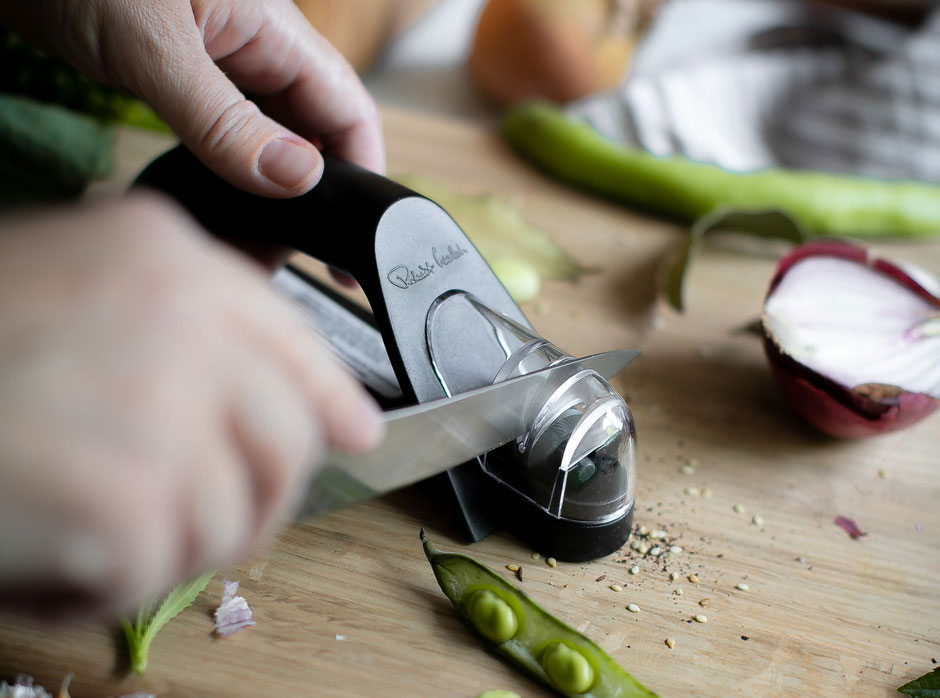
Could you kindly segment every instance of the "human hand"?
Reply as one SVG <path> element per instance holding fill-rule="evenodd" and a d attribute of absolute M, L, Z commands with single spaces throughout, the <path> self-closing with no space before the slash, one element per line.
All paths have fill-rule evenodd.
<path fill-rule="evenodd" d="M 364 449 L 374 444 L 380 430 L 377 413 L 357 382 L 345 373 L 290 308 L 268 288 L 262 272 L 199 231 L 191 220 L 166 201 L 138 194 L 123 201 L 0 223 L 0 605 L 47 615 L 76 610 L 102 612 L 127 609 L 190 576 L 233 561 L 262 540 L 302 497 L 309 470 L 326 445 L 339 449 Z"/>
<path fill-rule="evenodd" d="M 384 149 L 378 110 L 351 67 L 310 25 L 291 0 L 88 0 L 80 3 L 57 0 L 11 0 L 0 6 L 0 18 L 30 41 L 59 53 L 92 79 L 128 90 L 151 104 L 196 155 L 228 182 L 259 195 L 278 197 L 297 196 L 313 187 L 322 173 L 322 158 L 310 140 L 319 141 L 324 149 L 375 171 L 384 171 Z"/>

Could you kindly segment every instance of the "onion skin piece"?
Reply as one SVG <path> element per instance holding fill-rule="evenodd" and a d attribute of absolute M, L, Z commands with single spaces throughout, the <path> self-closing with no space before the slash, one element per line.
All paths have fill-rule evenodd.
<path fill-rule="evenodd" d="M 822 432 L 838 438 L 865 438 L 905 428 L 928 416 L 940 407 L 940 400 L 924 393 L 909 392 L 897 386 L 870 384 L 848 387 L 836 382 L 790 357 L 776 342 L 766 322 L 762 322 L 765 352 L 779 388 L 790 405 L 804 418 Z M 892 262 L 870 257 L 866 248 L 836 240 L 827 240 L 800 245 L 781 259 L 766 296 L 771 295 L 791 268 L 808 257 L 821 256 L 839 257 L 866 265 L 887 275 L 940 308 L 940 299 Z"/>

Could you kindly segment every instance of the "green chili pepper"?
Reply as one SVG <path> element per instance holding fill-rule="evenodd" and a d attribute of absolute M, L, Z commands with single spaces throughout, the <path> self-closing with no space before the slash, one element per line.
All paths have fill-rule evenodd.
<path fill-rule="evenodd" d="M 472 558 L 463 554 L 442 552 L 433 545 L 422 530 L 420 534 L 424 549 L 440 587 L 455 607 L 461 619 L 480 634 L 494 651 L 504 656 L 531 676 L 549 686 L 561 695 L 582 698 L 656 698 L 655 694 L 634 679 L 596 644 L 546 611 L 523 592 L 502 577 Z"/>
<path fill-rule="evenodd" d="M 917 181 L 885 180 L 810 171 L 775 169 L 738 173 L 675 156 L 662 158 L 606 140 L 589 125 L 569 118 L 563 111 L 547 103 L 530 102 L 509 110 L 502 124 L 505 137 L 519 152 L 555 176 L 600 194 L 693 222 L 717 211 L 757 212 L 778 209 L 792 218 L 806 237 L 833 236 L 868 236 L 923 237 L 940 234 L 940 186 Z"/>

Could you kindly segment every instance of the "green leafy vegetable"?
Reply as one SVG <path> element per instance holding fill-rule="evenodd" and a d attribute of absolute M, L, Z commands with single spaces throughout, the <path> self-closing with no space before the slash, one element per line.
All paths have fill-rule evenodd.
<path fill-rule="evenodd" d="M 532 274 L 537 275 L 537 280 L 548 279 L 574 280 L 587 271 L 579 262 L 550 238 L 547 233 L 526 220 L 519 209 L 507 200 L 493 194 L 473 195 L 462 194 L 424 177 L 410 175 L 396 177 L 397 181 L 435 201 L 450 214 L 497 273 L 497 275 L 518 302 L 530 300 L 538 289 L 538 283 L 533 283 Z"/>
<path fill-rule="evenodd" d="M 139 609 L 136 620 L 133 624 L 125 617 L 121 620 L 128 646 L 132 668 L 139 674 L 143 674 L 147 667 L 150 644 L 163 627 L 180 613 L 191 605 L 208 584 L 215 574 L 214 570 L 195 579 L 174 587 L 160 605 L 155 608 L 155 603 L 146 604 Z"/>
<path fill-rule="evenodd" d="M 940 666 L 932 671 L 914 680 L 903 685 L 897 689 L 899 693 L 915 696 L 917 698 L 940 698 Z"/>
<path fill-rule="evenodd" d="M 28 97 L 37 101 L 57 105 L 88 115 L 105 122 L 114 122 L 169 132 L 169 127 L 147 104 L 123 92 L 94 82 L 85 77 L 65 61 L 37 50 L 4 27 L 0 26 L 0 65 L 4 66 L 0 74 L 0 92 Z"/>
<path fill-rule="evenodd" d="M 103 177 L 111 169 L 111 148 L 114 136 L 113 129 L 94 119 L 58 106 L 40 103 L 30 99 L 0 94 L 0 150 L 4 155 L 0 160 L 0 208 L 34 202 L 73 198 L 81 194 L 92 179 Z"/>

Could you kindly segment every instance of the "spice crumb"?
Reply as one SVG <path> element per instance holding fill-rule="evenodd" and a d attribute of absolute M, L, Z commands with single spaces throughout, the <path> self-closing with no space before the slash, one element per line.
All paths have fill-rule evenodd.
<path fill-rule="evenodd" d="M 692 486 L 685 488 L 684 493 L 690 496 L 699 496 L 699 488 Z"/>
<path fill-rule="evenodd" d="M 739 504 L 735 504 L 733 507 L 734 512 L 739 514 L 743 513 L 747 510 L 746 509 L 743 505 Z"/>
<path fill-rule="evenodd" d="M 688 580 L 693 583 L 699 583 L 699 580 L 700 581 L 698 577 L 695 573 L 691 573 L 688 577 Z"/>
<path fill-rule="evenodd" d="M 557 566 L 557 560 L 553 557 L 548 557 L 546 560 L 547 565 L 552 568 L 558 567 Z"/>
<path fill-rule="evenodd" d="M 604 581 L 607 577 L 607 575 L 606 574 L 602 574 L 596 578 L 595 581 L 595 582 L 599 582 Z"/>
<path fill-rule="evenodd" d="M 748 591 L 749 589 L 749 585 L 745 583 L 739 583 L 736 585 L 736 589 L 743 591 Z"/>
<path fill-rule="evenodd" d="M 609 586 L 610 589 L 615 592 L 619 592 L 623 591 L 623 589 L 622 585 L 614 583 Z"/>
<path fill-rule="evenodd" d="M 506 565 L 507 570 L 508 570 L 515 573 L 516 572 L 520 569 L 518 564 L 511 563 Z"/>
<path fill-rule="evenodd" d="M 755 514 L 752 518 L 752 523 L 757 526 L 762 526 L 764 522 L 763 518 L 759 514 Z"/>
<path fill-rule="evenodd" d="M 698 602 L 700 606 L 705 607 L 707 607 L 710 603 L 710 599 L 710 597 L 703 598 Z"/>
<path fill-rule="evenodd" d="M 699 623 L 708 623 L 708 618 L 704 615 L 698 614 L 694 616 L 694 620 Z"/>
<path fill-rule="evenodd" d="M 670 574 L 670 581 L 674 581 L 678 580 L 679 576 L 680 576 L 678 572 L 674 571 Z"/>
<path fill-rule="evenodd" d="M 681 474 L 686 475 L 692 475 L 695 473 L 695 469 L 691 464 L 686 463 L 681 466 L 679 470 Z"/>
<path fill-rule="evenodd" d="M 683 595 L 683 591 L 681 587 L 680 588 L 676 588 L 673 593 L 674 595 L 681 596 Z"/>
<path fill-rule="evenodd" d="M 646 536 L 649 534 L 649 530 L 647 526 L 645 525 L 641 525 L 637 531 L 638 535 L 642 536 Z"/>
<path fill-rule="evenodd" d="M 635 575 L 639 574 L 640 570 L 640 569 L 638 565 L 634 565 L 630 570 L 630 575 Z"/>
<path fill-rule="evenodd" d="M 671 649 L 675 648 L 676 642 L 674 638 L 667 638 L 665 641 L 666 646 Z"/>
<path fill-rule="evenodd" d="M 879 478 L 884 480 L 888 480 L 891 476 L 890 472 L 884 469 L 879 469 L 877 472 Z"/>
<path fill-rule="evenodd" d="M 743 635 L 742 634 L 741 638 L 743 641 L 747 641 L 750 639 L 749 636 Z"/>
<path fill-rule="evenodd" d="M 713 496 L 713 492 L 711 488 L 707 487 L 706 487 L 701 490 L 700 494 L 702 498 L 710 498 Z"/>
<path fill-rule="evenodd" d="M 345 635 L 343 634 L 335 634 L 335 640 L 338 641 L 344 641 L 345 639 Z"/>
<path fill-rule="evenodd" d="M 627 606 L 627 610 L 628 610 L 633 613 L 639 613 L 640 609 L 638 605 L 635 603 L 631 603 Z"/>

